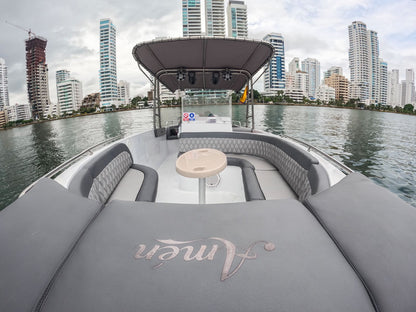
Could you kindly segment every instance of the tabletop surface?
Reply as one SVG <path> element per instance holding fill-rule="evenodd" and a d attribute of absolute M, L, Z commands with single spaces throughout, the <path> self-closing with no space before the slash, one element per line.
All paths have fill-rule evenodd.
<path fill-rule="evenodd" d="M 180 174 L 186 177 L 193 178 L 203 178 L 207 177 L 212 176 L 224 170 L 227 165 L 227 159 L 225 154 L 218 150 L 205 148 L 203 149 L 197 149 L 189 151 L 183 154 L 177 159 L 176 164 L 176 171 Z"/>

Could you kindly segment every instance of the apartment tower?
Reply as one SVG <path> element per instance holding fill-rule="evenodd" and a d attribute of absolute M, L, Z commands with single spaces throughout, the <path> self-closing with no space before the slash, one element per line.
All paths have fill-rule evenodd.
<path fill-rule="evenodd" d="M 378 103 L 383 106 L 387 105 L 388 84 L 388 63 L 381 59 L 379 59 L 379 96 Z"/>
<path fill-rule="evenodd" d="M 399 70 L 398 69 L 394 69 L 390 72 L 388 72 L 387 96 L 387 105 L 394 107 L 398 106 L 399 108 L 401 105 L 401 87 L 399 74 Z"/>
<path fill-rule="evenodd" d="M 333 73 L 330 77 L 326 78 L 325 77 L 324 83 L 329 86 L 335 89 L 335 99 L 337 100 L 341 100 L 344 104 L 348 101 L 350 97 L 349 92 L 349 83 L 348 79 L 341 75 L 336 73 Z"/>
<path fill-rule="evenodd" d="M 127 81 L 121 80 L 120 80 L 118 84 L 118 94 L 119 100 L 121 104 L 126 105 L 130 104 L 130 85 Z"/>
<path fill-rule="evenodd" d="M 81 82 L 77 80 L 70 77 L 70 72 L 67 70 L 60 70 L 56 72 L 57 90 L 57 97 L 58 101 L 57 114 L 61 115 L 66 114 L 72 114 L 73 111 L 79 110 L 82 104 L 83 95 Z"/>
<path fill-rule="evenodd" d="M 318 60 L 312 58 L 308 58 L 301 62 L 302 71 L 308 73 L 309 77 L 308 96 L 312 98 L 316 98 L 316 92 L 320 84 L 320 64 Z"/>
<path fill-rule="evenodd" d="M 274 48 L 274 52 L 271 60 L 268 67 L 265 72 L 264 81 L 264 88 L 265 92 L 275 92 L 285 89 L 285 57 L 284 40 L 283 36 L 279 33 L 270 33 L 263 38 L 263 40 L 270 43 Z"/>
<path fill-rule="evenodd" d="M 25 41 L 26 45 L 26 64 L 27 84 L 29 103 L 31 106 L 32 116 L 34 119 L 38 119 L 46 117 L 49 111 L 50 104 L 48 78 L 48 68 L 46 62 L 46 56 L 45 51 L 47 43 L 47 40 L 43 38 L 34 36 L 36 37 L 31 37 Z"/>
<path fill-rule="evenodd" d="M 380 70 L 379 47 L 377 32 L 371 30 L 367 30 L 366 23 L 355 21 L 348 27 L 349 33 L 349 63 L 351 83 L 351 98 L 360 99 L 361 102 L 367 104 L 380 102 L 380 91 L 381 87 L 380 82 Z"/>
<path fill-rule="evenodd" d="M 202 32 L 201 23 L 201 5 L 200 0 L 182 0 L 183 34 L 184 37 L 196 37 L 201 36 Z"/>
<path fill-rule="evenodd" d="M 56 82 L 57 84 L 64 81 L 69 79 L 70 77 L 70 72 L 67 70 L 58 70 L 56 73 Z"/>
<path fill-rule="evenodd" d="M 205 0 L 205 17 L 206 35 L 213 37 L 225 37 L 226 33 L 225 32 L 225 17 L 224 4 L 224 0 Z"/>
<path fill-rule="evenodd" d="M 239 38 L 247 38 L 248 36 L 247 8 L 247 7 L 243 1 L 230 0 L 227 8 L 228 26 L 228 37 Z"/>
<path fill-rule="evenodd" d="M 325 72 L 324 73 L 324 79 L 329 78 L 333 73 L 334 75 L 334 73 L 342 76 L 343 74 L 343 72 L 342 67 L 334 66 L 333 66 L 330 68 Z"/>
<path fill-rule="evenodd" d="M 100 19 L 100 70 L 99 74 L 100 82 L 100 92 L 101 100 L 100 107 L 106 110 L 111 109 L 112 105 L 119 106 L 118 98 L 117 79 L 116 54 L 116 29 L 111 19 Z"/>
<path fill-rule="evenodd" d="M 9 106 L 8 82 L 7 67 L 4 59 L 0 58 L 0 111 L 2 111 L 7 107 Z"/>

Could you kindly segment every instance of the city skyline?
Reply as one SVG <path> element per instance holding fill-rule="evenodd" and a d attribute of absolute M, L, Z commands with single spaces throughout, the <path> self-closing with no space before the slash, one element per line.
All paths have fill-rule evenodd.
<path fill-rule="evenodd" d="M 0 57 L 5 59 L 9 72 L 9 90 L 10 104 L 28 102 L 25 82 L 24 41 L 28 36 L 24 32 L 3 22 L 7 20 L 28 28 L 48 40 L 47 55 L 49 71 L 53 74 L 57 69 L 65 68 L 71 71 L 84 85 L 84 95 L 99 91 L 99 57 L 97 29 L 97 20 L 110 17 L 117 26 L 117 55 L 118 79 L 129 81 L 131 85 L 131 97 L 138 94 L 145 95 L 150 86 L 143 75 L 139 72 L 130 51 L 137 42 L 151 40 L 156 37 L 182 37 L 181 1 L 170 1 L 165 3 L 143 0 L 139 2 L 126 1 L 122 4 L 114 4 L 105 1 L 83 4 L 78 0 L 69 5 L 52 6 L 46 10 L 28 2 L 27 5 L 8 3 L 2 4 L 0 30 Z M 317 58 L 321 65 L 321 74 L 332 66 L 339 66 L 343 68 L 345 77 L 349 77 L 348 62 L 348 25 L 357 20 L 367 23 L 368 28 L 377 31 L 382 57 L 388 64 L 389 70 L 400 69 L 400 80 L 404 79 L 406 69 L 416 67 L 416 23 L 412 10 L 416 9 L 416 3 L 412 1 L 397 1 L 393 4 L 386 1 L 351 1 L 347 3 L 336 1 L 329 6 L 323 1 L 300 1 L 295 7 L 291 1 L 263 1 L 259 3 L 253 0 L 245 0 L 248 10 L 248 20 L 249 38 L 261 39 L 267 34 L 273 32 L 281 33 L 285 39 L 285 50 L 286 63 L 296 56 L 302 59 Z M 55 77 L 50 74 L 49 83 L 52 103 L 56 103 Z M 145 8 L 153 14 L 144 14 L 142 19 L 137 20 L 135 8 Z M 259 81 L 256 87 L 261 90 L 263 83 Z"/>

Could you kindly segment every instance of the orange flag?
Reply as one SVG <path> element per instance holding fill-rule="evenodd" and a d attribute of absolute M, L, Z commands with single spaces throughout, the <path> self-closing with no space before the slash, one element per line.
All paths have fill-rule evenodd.
<path fill-rule="evenodd" d="M 247 99 L 248 91 L 248 85 L 247 85 L 243 94 L 240 98 L 240 103 L 245 103 Z"/>

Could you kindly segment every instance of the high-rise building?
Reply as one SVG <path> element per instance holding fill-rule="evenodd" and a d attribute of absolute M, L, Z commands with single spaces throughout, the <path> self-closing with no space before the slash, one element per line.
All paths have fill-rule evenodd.
<path fill-rule="evenodd" d="M 342 76 L 343 75 L 343 71 L 342 68 L 343 67 L 333 66 L 330 68 L 325 72 L 324 73 L 324 79 L 328 78 L 333 74 L 337 74 Z"/>
<path fill-rule="evenodd" d="M 379 99 L 378 103 L 381 105 L 387 105 L 388 82 L 388 64 L 381 59 L 379 61 L 379 74 L 380 72 L 379 79 Z"/>
<path fill-rule="evenodd" d="M 406 69 L 406 78 L 402 83 L 402 95 L 401 106 L 404 107 L 404 105 L 409 104 L 414 104 L 415 102 L 415 75 L 413 69 Z"/>
<path fill-rule="evenodd" d="M 119 104 L 118 100 L 117 77 L 116 54 L 116 29 L 111 19 L 101 19 L 100 22 L 100 89 L 101 103 L 100 105 L 104 110 L 111 109 L 112 105 L 118 106 Z"/>
<path fill-rule="evenodd" d="M 228 26 L 228 36 L 235 38 L 247 38 L 248 36 L 247 8 L 247 7 L 243 1 L 230 0 L 227 8 Z"/>
<path fill-rule="evenodd" d="M 225 37 L 225 19 L 224 0 L 205 0 L 205 17 L 206 35 L 213 37 Z"/>
<path fill-rule="evenodd" d="M 264 89 L 266 93 L 271 93 L 286 89 L 285 88 L 285 58 L 284 39 L 282 35 L 278 33 L 270 33 L 263 38 L 263 40 L 270 43 L 274 48 L 274 52 L 271 60 L 265 72 L 264 79 Z"/>
<path fill-rule="evenodd" d="M 71 78 L 58 83 L 57 85 L 58 103 L 57 112 L 59 115 L 68 114 L 72 114 L 73 111 L 79 110 L 82 104 L 83 95 L 82 94 L 82 86 L 81 82 L 75 79 L 71 79 Z"/>
<path fill-rule="evenodd" d="M 320 84 L 320 64 L 318 60 L 312 58 L 308 58 L 301 62 L 302 70 L 304 72 L 308 73 L 309 77 L 309 81 L 308 92 L 309 97 L 314 98 L 316 97 L 316 91 Z"/>
<path fill-rule="evenodd" d="M 47 117 L 50 107 L 49 89 L 48 80 L 48 68 L 46 62 L 46 56 L 45 51 L 47 43 L 46 39 L 39 37 L 31 37 L 26 40 L 26 63 L 27 83 L 29 103 L 31 105 L 32 115 L 34 119 L 37 119 Z"/>
<path fill-rule="evenodd" d="M 349 31 L 349 63 L 351 83 L 351 98 L 359 98 L 361 102 L 367 104 L 380 102 L 380 74 L 379 45 L 377 32 L 371 30 L 367 30 L 366 23 L 355 21 L 348 27 Z"/>
<path fill-rule="evenodd" d="M 0 111 L 4 110 L 5 108 L 9 106 L 9 101 L 8 82 L 7 67 L 4 59 L 0 58 Z"/>
<path fill-rule="evenodd" d="M 368 33 L 366 24 L 355 20 L 348 28 L 349 32 L 349 62 L 351 86 L 351 98 L 358 99 L 363 102 L 369 99 L 369 78 L 370 80 L 369 66 Z"/>
<path fill-rule="evenodd" d="M 401 87 L 399 75 L 399 71 L 398 69 L 394 69 L 390 72 L 388 72 L 387 96 L 387 105 L 389 105 L 393 107 L 399 106 L 400 108 L 401 104 Z"/>
<path fill-rule="evenodd" d="M 369 57 L 369 69 L 370 73 L 369 82 L 369 93 L 370 99 L 372 103 L 380 103 L 380 69 L 379 48 L 379 44 L 378 39 L 377 32 L 370 30 L 368 31 Z"/>
<path fill-rule="evenodd" d="M 295 56 L 289 64 L 289 72 L 292 76 L 293 75 L 297 72 L 301 70 L 299 58 Z"/>
<path fill-rule="evenodd" d="M 57 84 L 64 81 L 69 79 L 70 77 L 70 72 L 68 70 L 64 70 L 64 69 L 62 70 L 58 70 L 56 73 L 56 82 Z"/>
<path fill-rule="evenodd" d="M 201 36 L 202 32 L 201 21 L 201 5 L 200 0 L 182 0 L 182 9 L 183 31 L 183 37 L 196 37 Z"/>
<path fill-rule="evenodd" d="M 349 100 L 350 96 L 349 95 L 349 83 L 348 79 L 343 76 L 336 73 L 335 73 L 330 76 L 331 77 L 325 78 L 324 83 L 329 86 L 335 89 L 335 99 L 343 101 L 345 103 Z"/>
<path fill-rule="evenodd" d="M 120 80 L 118 84 L 118 95 L 120 103 L 121 104 L 126 105 L 130 104 L 130 85 L 127 81 L 121 80 Z"/>

